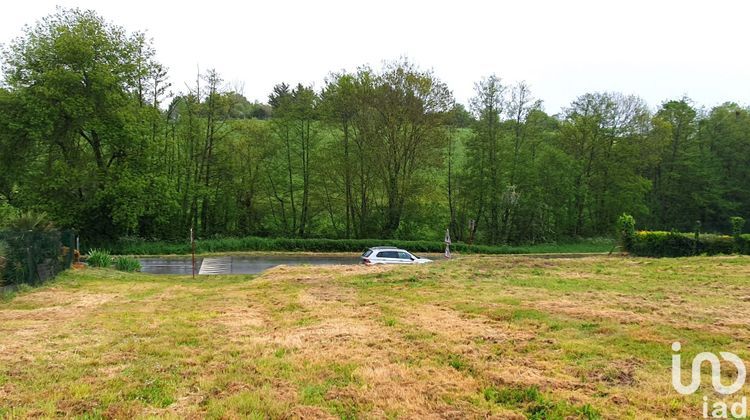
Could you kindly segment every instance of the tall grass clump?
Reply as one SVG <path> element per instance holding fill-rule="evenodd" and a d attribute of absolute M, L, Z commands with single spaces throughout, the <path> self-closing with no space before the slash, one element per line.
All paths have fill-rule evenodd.
<path fill-rule="evenodd" d="M 524 388 L 519 387 L 503 388 L 499 388 L 491 387 L 484 390 L 484 397 L 486 401 L 515 409 L 520 409 L 530 419 L 565 418 L 579 418 L 591 420 L 600 419 L 602 417 L 598 410 L 588 404 L 582 405 L 575 405 L 563 400 L 559 401 L 551 399 L 542 394 L 536 386 Z"/>
<path fill-rule="evenodd" d="M 86 260 L 89 265 L 93 267 L 99 267 L 104 268 L 108 267 L 112 264 L 113 260 L 108 250 L 100 249 L 93 249 L 89 251 L 87 260 Z"/>
<path fill-rule="evenodd" d="M 113 259 L 115 268 L 120 271 L 131 272 L 136 272 L 141 271 L 141 266 L 140 261 L 132 257 L 128 256 L 118 256 Z"/>

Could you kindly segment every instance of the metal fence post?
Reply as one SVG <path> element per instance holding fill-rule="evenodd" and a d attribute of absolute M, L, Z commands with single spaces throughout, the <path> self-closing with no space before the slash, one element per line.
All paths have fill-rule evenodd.
<path fill-rule="evenodd" d="M 192 277 L 194 280 L 195 276 L 195 249 L 194 234 L 193 229 L 191 226 L 190 233 L 191 250 L 192 258 Z"/>
<path fill-rule="evenodd" d="M 27 283 L 32 284 L 34 284 L 34 280 L 35 276 L 34 274 L 35 270 L 32 255 L 30 246 L 26 248 L 27 254 L 27 272 L 28 270 L 27 279 Z"/>

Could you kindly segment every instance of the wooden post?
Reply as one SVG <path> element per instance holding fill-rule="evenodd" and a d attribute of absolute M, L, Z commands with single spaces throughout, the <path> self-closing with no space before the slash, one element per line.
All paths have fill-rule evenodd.
<path fill-rule="evenodd" d="M 450 249 L 451 241 L 449 230 L 450 229 L 446 229 L 445 238 L 445 250 L 444 257 L 450 259 L 451 257 L 451 253 Z"/>
<path fill-rule="evenodd" d="M 194 280 L 195 276 L 195 243 L 194 238 L 193 229 L 191 226 L 190 231 L 191 252 L 192 254 L 192 277 Z"/>

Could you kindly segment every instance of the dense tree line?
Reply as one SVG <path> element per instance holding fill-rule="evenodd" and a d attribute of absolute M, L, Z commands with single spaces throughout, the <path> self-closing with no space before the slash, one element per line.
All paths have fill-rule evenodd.
<path fill-rule="evenodd" d="M 665 102 L 654 112 L 638 97 L 609 92 L 588 93 L 577 98 L 558 115 L 547 115 L 527 84 L 507 84 L 494 74 L 475 83 L 475 95 L 468 107 L 456 103 L 448 87 L 433 74 L 405 60 L 330 75 L 322 88 L 281 83 L 272 88 L 266 104 L 252 103 L 225 84 L 215 69 L 199 74 L 189 88 L 171 97 L 165 68 L 157 62 L 151 43 L 140 33 L 132 34 L 88 11 L 61 10 L 29 28 L 3 52 L 4 81 L 0 93 L 0 216 L 18 210 L 46 211 L 57 224 L 103 240 L 129 235 L 150 238 L 178 238 L 194 227 L 199 236 L 232 235 L 351 238 L 389 237 L 435 239 L 449 226 L 458 240 L 497 244 L 548 241 L 566 237 L 609 235 L 619 214 L 630 212 L 648 229 L 692 229 L 699 221 L 705 230 L 728 231 L 730 216 L 750 217 L 750 109 L 729 103 L 705 111 L 684 98 Z"/>

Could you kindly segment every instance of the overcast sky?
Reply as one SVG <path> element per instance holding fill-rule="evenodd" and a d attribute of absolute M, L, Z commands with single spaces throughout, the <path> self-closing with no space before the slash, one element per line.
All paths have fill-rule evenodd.
<path fill-rule="evenodd" d="M 687 95 L 700 105 L 713 106 L 730 100 L 746 106 L 750 97 L 750 70 L 748 24 L 750 2 L 713 0 L 699 1 L 654 0 L 646 1 L 481 1 L 467 0 L 446 2 L 397 0 L 359 1 L 301 1 L 277 0 L 232 2 L 223 0 L 193 1 L 126 0 L 110 1 L 25 0 L 3 5 L 0 15 L 0 42 L 6 43 L 20 34 L 23 26 L 55 11 L 55 6 L 90 8 L 129 31 L 142 30 L 153 38 L 160 61 L 168 66 L 175 91 L 184 90 L 185 82 L 195 79 L 196 69 L 216 68 L 231 85 L 243 85 L 245 97 L 265 102 L 274 84 L 281 82 L 312 84 L 319 88 L 328 72 L 342 69 L 353 70 L 364 63 L 378 68 L 383 61 L 406 56 L 423 68 L 430 69 L 452 89 L 458 102 L 467 103 L 475 81 L 494 72 L 506 82 L 526 81 L 549 113 L 556 113 L 580 94 L 596 91 L 618 91 L 643 97 L 653 109 L 665 100 Z"/>

